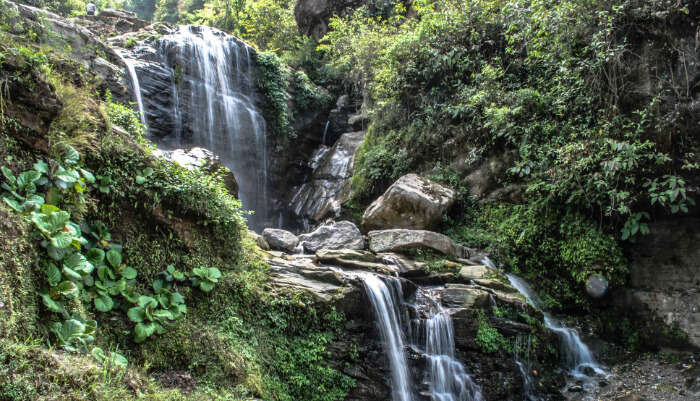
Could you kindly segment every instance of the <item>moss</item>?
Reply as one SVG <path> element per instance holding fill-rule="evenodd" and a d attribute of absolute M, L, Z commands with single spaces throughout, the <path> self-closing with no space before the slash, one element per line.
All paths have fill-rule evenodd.
<path fill-rule="evenodd" d="M 36 264 L 37 260 L 36 243 L 31 236 L 29 225 L 4 206 L 0 204 L 0 301 L 2 305 L 0 309 L 0 338 L 26 338 L 36 334 L 39 309 L 38 310 L 37 283 L 41 282 Z"/>

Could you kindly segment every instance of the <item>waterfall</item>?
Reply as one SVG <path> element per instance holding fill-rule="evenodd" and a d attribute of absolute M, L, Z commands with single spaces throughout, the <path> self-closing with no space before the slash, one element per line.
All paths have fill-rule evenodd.
<path fill-rule="evenodd" d="M 424 322 L 425 332 L 419 335 L 425 338 L 425 356 L 428 362 L 429 369 L 428 374 L 429 392 L 433 401 L 479 401 L 483 400 L 480 390 L 467 373 L 464 367 L 455 357 L 454 331 L 450 314 L 441 305 L 437 296 L 437 292 L 421 291 L 418 298 L 425 298 L 428 304 L 429 316 Z"/>
<path fill-rule="evenodd" d="M 427 362 L 427 368 L 424 374 L 432 401 L 483 401 L 480 389 L 473 381 L 462 364 L 455 357 L 454 332 L 450 312 L 442 307 L 438 295 L 439 291 L 419 290 L 414 308 L 423 310 L 427 317 L 415 321 L 419 329 L 410 331 L 410 337 L 413 347 L 420 350 Z M 404 335 L 402 330 L 401 317 L 405 309 L 400 279 L 385 276 L 382 280 L 377 275 L 367 274 L 361 276 L 376 315 L 381 337 L 389 360 L 392 374 L 392 401 L 409 401 L 414 399 L 411 379 L 404 350 Z"/>
<path fill-rule="evenodd" d="M 583 375 L 584 369 L 589 368 L 598 374 L 607 374 L 595 360 L 590 350 L 582 340 L 575 329 L 567 327 L 560 321 L 550 314 L 542 309 L 542 303 L 538 298 L 536 293 L 526 281 L 519 277 L 512 274 L 506 274 L 507 277 L 510 282 L 519 292 L 525 296 L 528 302 L 536 308 L 542 311 L 544 316 L 545 326 L 556 333 L 560 337 L 564 354 L 564 359 L 567 367 L 571 372 L 575 376 Z"/>
<path fill-rule="evenodd" d="M 402 296 L 395 297 L 384 282 L 375 275 L 364 275 L 362 278 L 364 286 L 374 309 L 379 327 L 382 341 L 385 345 L 386 352 L 389 358 L 392 377 L 392 401 L 413 401 L 411 386 L 411 381 L 408 371 L 407 361 L 404 352 L 404 346 L 403 337 L 400 325 L 400 311 L 394 299 L 400 302 Z M 387 278 L 395 293 L 401 294 L 401 284 L 397 279 Z"/>
<path fill-rule="evenodd" d="M 133 95 L 137 103 L 139 115 L 140 120 L 142 124 L 146 125 L 145 111 L 142 98 L 141 89 L 138 76 L 136 72 L 135 67 L 133 60 L 127 58 L 120 54 L 118 54 L 126 66 L 129 75 L 133 93 Z"/>
<path fill-rule="evenodd" d="M 330 125 L 330 121 L 326 121 L 326 122 L 323 133 L 322 140 L 322 145 L 328 146 L 327 141 L 327 135 L 329 128 Z"/>
<path fill-rule="evenodd" d="M 164 63 L 172 70 L 173 82 L 174 115 L 177 141 L 173 146 L 201 146 L 213 151 L 234 174 L 239 186 L 239 197 L 244 207 L 255 212 L 248 218 L 250 228 L 259 231 L 266 222 L 269 207 L 267 194 L 268 172 L 266 133 L 265 121 L 255 105 L 255 95 L 253 79 L 254 68 L 251 58 L 251 48 L 239 40 L 213 28 L 201 26 L 181 26 L 177 33 L 165 36 L 158 41 L 157 47 Z"/>

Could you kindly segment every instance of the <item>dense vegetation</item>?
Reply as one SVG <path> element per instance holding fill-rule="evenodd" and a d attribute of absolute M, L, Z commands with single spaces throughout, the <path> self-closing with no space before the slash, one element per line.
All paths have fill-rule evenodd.
<path fill-rule="evenodd" d="M 321 45 L 330 61 L 363 92 L 372 123 L 357 160 L 357 168 L 352 180 L 355 207 L 366 205 L 399 176 L 410 171 L 422 171 L 464 190 L 462 208 L 446 221 L 445 229 L 467 244 L 492 247 L 504 262 L 529 278 L 537 277 L 554 305 L 584 303 L 582 283 L 593 270 L 605 273 L 615 285 L 624 283 L 626 268 L 621 246 L 648 231 L 647 223 L 657 216 L 687 212 L 694 202 L 688 191 L 697 168 L 697 121 L 688 108 L 693 83 L 675 73 L 674 66 L 662 66 L 651 82 L 644 81 L 643 72 L 633 67 L 643 39 L 667 30 L 672 21 L 683 21 L 688 28 L 698 11 L 688 2 L 594 1 L 503 1 L 416 1 L 410 13 L 399 4 L 390 18 L 379 18 L 363 7 L 350 18 L 335 18 Z M 494 202 L 475 204 L 469 197 L 469 174 L 484 163 L 501 165 L 500 175 L 483 196 L 492 195 Z M 684 59 L 686 50 L 675 47 L 664 55 Z M 504 187 L 516 190 L 500 198 L 492 190 Z"/>
<path fill-rule="evenodd" d="M 317 306 L 307 295 L 270 289 L 266 274 L 267 268 L 248 235 L 239 201 L 228 192 L 221 171 L 188 170 L 151 156 L 152 147 L 143 137 L 144 129 L 132 108 L 115 102 L 108 93 L 99 93 L 87 70 L 64 53 L 71 50 L 44 45 L 47 31 L 10 23 L 15 16 L 3 7 L 0 52 L 1 111 L 0 157 L 2 168 L 0 274 L 0 399 L 19 400 L 51 399 L 110 400 L 138 398 L 172 400 L 197 399 L 342 400 L 353 381 L 327 364 L 327 345 L 337 334 L 345 317 L 328 306 Z M 21 115 L 24 106 L 14 97 L 17 91 L 31 96 L 45 89 L 43 102 L 54 107 L 53 112 L 35 118 L 46 119 L 46 131 L 39 130 Z"/>

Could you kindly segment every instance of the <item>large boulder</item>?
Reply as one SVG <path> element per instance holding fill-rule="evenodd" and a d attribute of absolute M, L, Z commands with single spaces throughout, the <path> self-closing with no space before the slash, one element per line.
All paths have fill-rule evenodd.
<path fill-rule="evenodd" d="M 299 238 L 290 232 L 279 229 L 267 228 L 263 230 L 262 235 L 272 249 L 282 250 L 283 251 L 294 252 L 299 242 Z"/>
<path fill-rule="evenodd" d="M 299 240 L 305 250 L 315 252 L 321 249 L 343 249 L 362 250 L 365 246 L 365 241 L 363 236 L 356 225 L 348 221 L 342 221 L 325 225 L 308 234 L 299 235 Z"/>
<path fill-rule="evenodd" d="M 418 230 L 430 229 L 437 225 L 446 211 L 453 203 L 455 199 L 455 192 L 451 189 L 414 174 L 409 174 L 400 178 L 380 197 L 371 204 L 363 215 L 362 226 L 367 230 L 376 230 L 396 228 L 402 228 Z"/>
<path fill-rule="evenodd" d="M 393 229 L 391 230 L 382 230 L 372 231 L 368 233 L 370 250 L 376 253 L 389 252 L 403 252 L 418 249 L 430 249 L 441 253 L 447 256 L 457 258 L 469 258 L 469 251 L 467 248 L 457 244 L 445 235 L 434 232 L 422 230 Z"/>

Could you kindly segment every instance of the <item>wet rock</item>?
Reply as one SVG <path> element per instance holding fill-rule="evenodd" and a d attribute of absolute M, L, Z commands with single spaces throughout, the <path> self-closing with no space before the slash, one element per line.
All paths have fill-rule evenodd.
<path fill-rule="evenodd" d="M 349 191 L 349 180 L 352 175 L 354 163 L 354 156 L 364 137 L 364 132 L 351 132 L 343 134 L 337 142 L 330 148 L 323 146 L 312 156 L 311 161 L 312 172 L 311 179 L 300 187 L 291 200 L 289 207 L 297 216 L 318 222 L 328 217 L 338 217 L 341 212 L 341 205 L 347 198 Z"/>
<path fill-rule="evenodd" d="M 441 293 L 441 299 L 444 306 L 450 308 L 481 308 L 487 306 L 489 302 L 489 293 L 485 291 L 461 284 L 447 284 Z"/>
<path fill-rule="evenodd" d="M 57 37 L 61 37 L 62 45 L 69 49 L 72 60 L 93 71 L 97 80 L 97 86 L 100 92 L 109 89 L 116 100 L 124 101 L 129 100 L 128 92 L 123 81 L 124 76 L 123 72 L 124 64 L 119 56 L 113 49 L 102 42 L 99 37 L 83 27 L 56 14 L 44 10 L 21 4 L 17 4 L 6 0 L 0 0 L 0 5 L 6 10 L 3 14 L 5 18 L 4 22 L 12 35 L 25 35 L 31 32 L 40 34 L 38 39 L 42 41 L 51 41 Z M 105 64 L 113 64 L 108 69 Z M 51 34 L 46 33 L 51 30 Z"/>
<path fill-rule="evenodd" d="M 454 202 L 455 194 L 453 190 L 414 174 L 409 174 L 400 178 L 388 188 L 386 192 L 371 204 L 364 213 L 362 223 L 363 228 L 370 230 L 390 229 L 395 228 L 415 229 L 419 230 L 432 228 L 439 222 L 446 211 Z"/>
<path fill-rule="evenodd" d="M 268 251 L 270 250 L 270 247 L 266 240 L 260 235 L 249 229 L 248 234 L 255 242 L 257 246 L 263 250 Z"/>
<path fill-rule="evenodd" d="M 299 238 L 292 233 L 281 229 L 266 228 L 263 231 L 262 235 L 272 249 L 280 250 L 290 252 L 294 252 L 299 242 Z"/>
<path fill-rule="evenodd" d="M 321 249 L 341 249 L 362 250 L 365 246 L 365 240 L 358 228 L 352 223 L 348 221 L 341 221 L 334 223 L 323 225 L 311 233 L 299 235 L 299 240 L 306 251 L 315 252 Z"/>
<path fill-rule="evenodd" d="M 479 279 L 486 279 L 493 271 L 486 266 L 482 265 L 477 265 L 473 266 L 465 266 L 461 268 L 458 274 L 461 279 L 468 282 L 469 281 Z"/>
<path fill-rule="evenodd" d="M 418 249 L 430 249 L 451 257 L 463 258 L 469 256 L 469 251 L 464 247 L 456 243 L 445 235 L 429 231 L 421 230 L 393 229 L 391 230 L 384 230 L 372 231 L 368 233 L 370 250 L 375 253 L 388 252 L 402 252 Z"/>
<path fill-rule="evenodd" d="M 395 266 L 384 264 L 380 258 L 371 252 L 349 249 L 321 249 L 316 252 L 316 256 L 320 262 L 350 268 L 374 271 L 390 274 L 398 270 Z"/>

